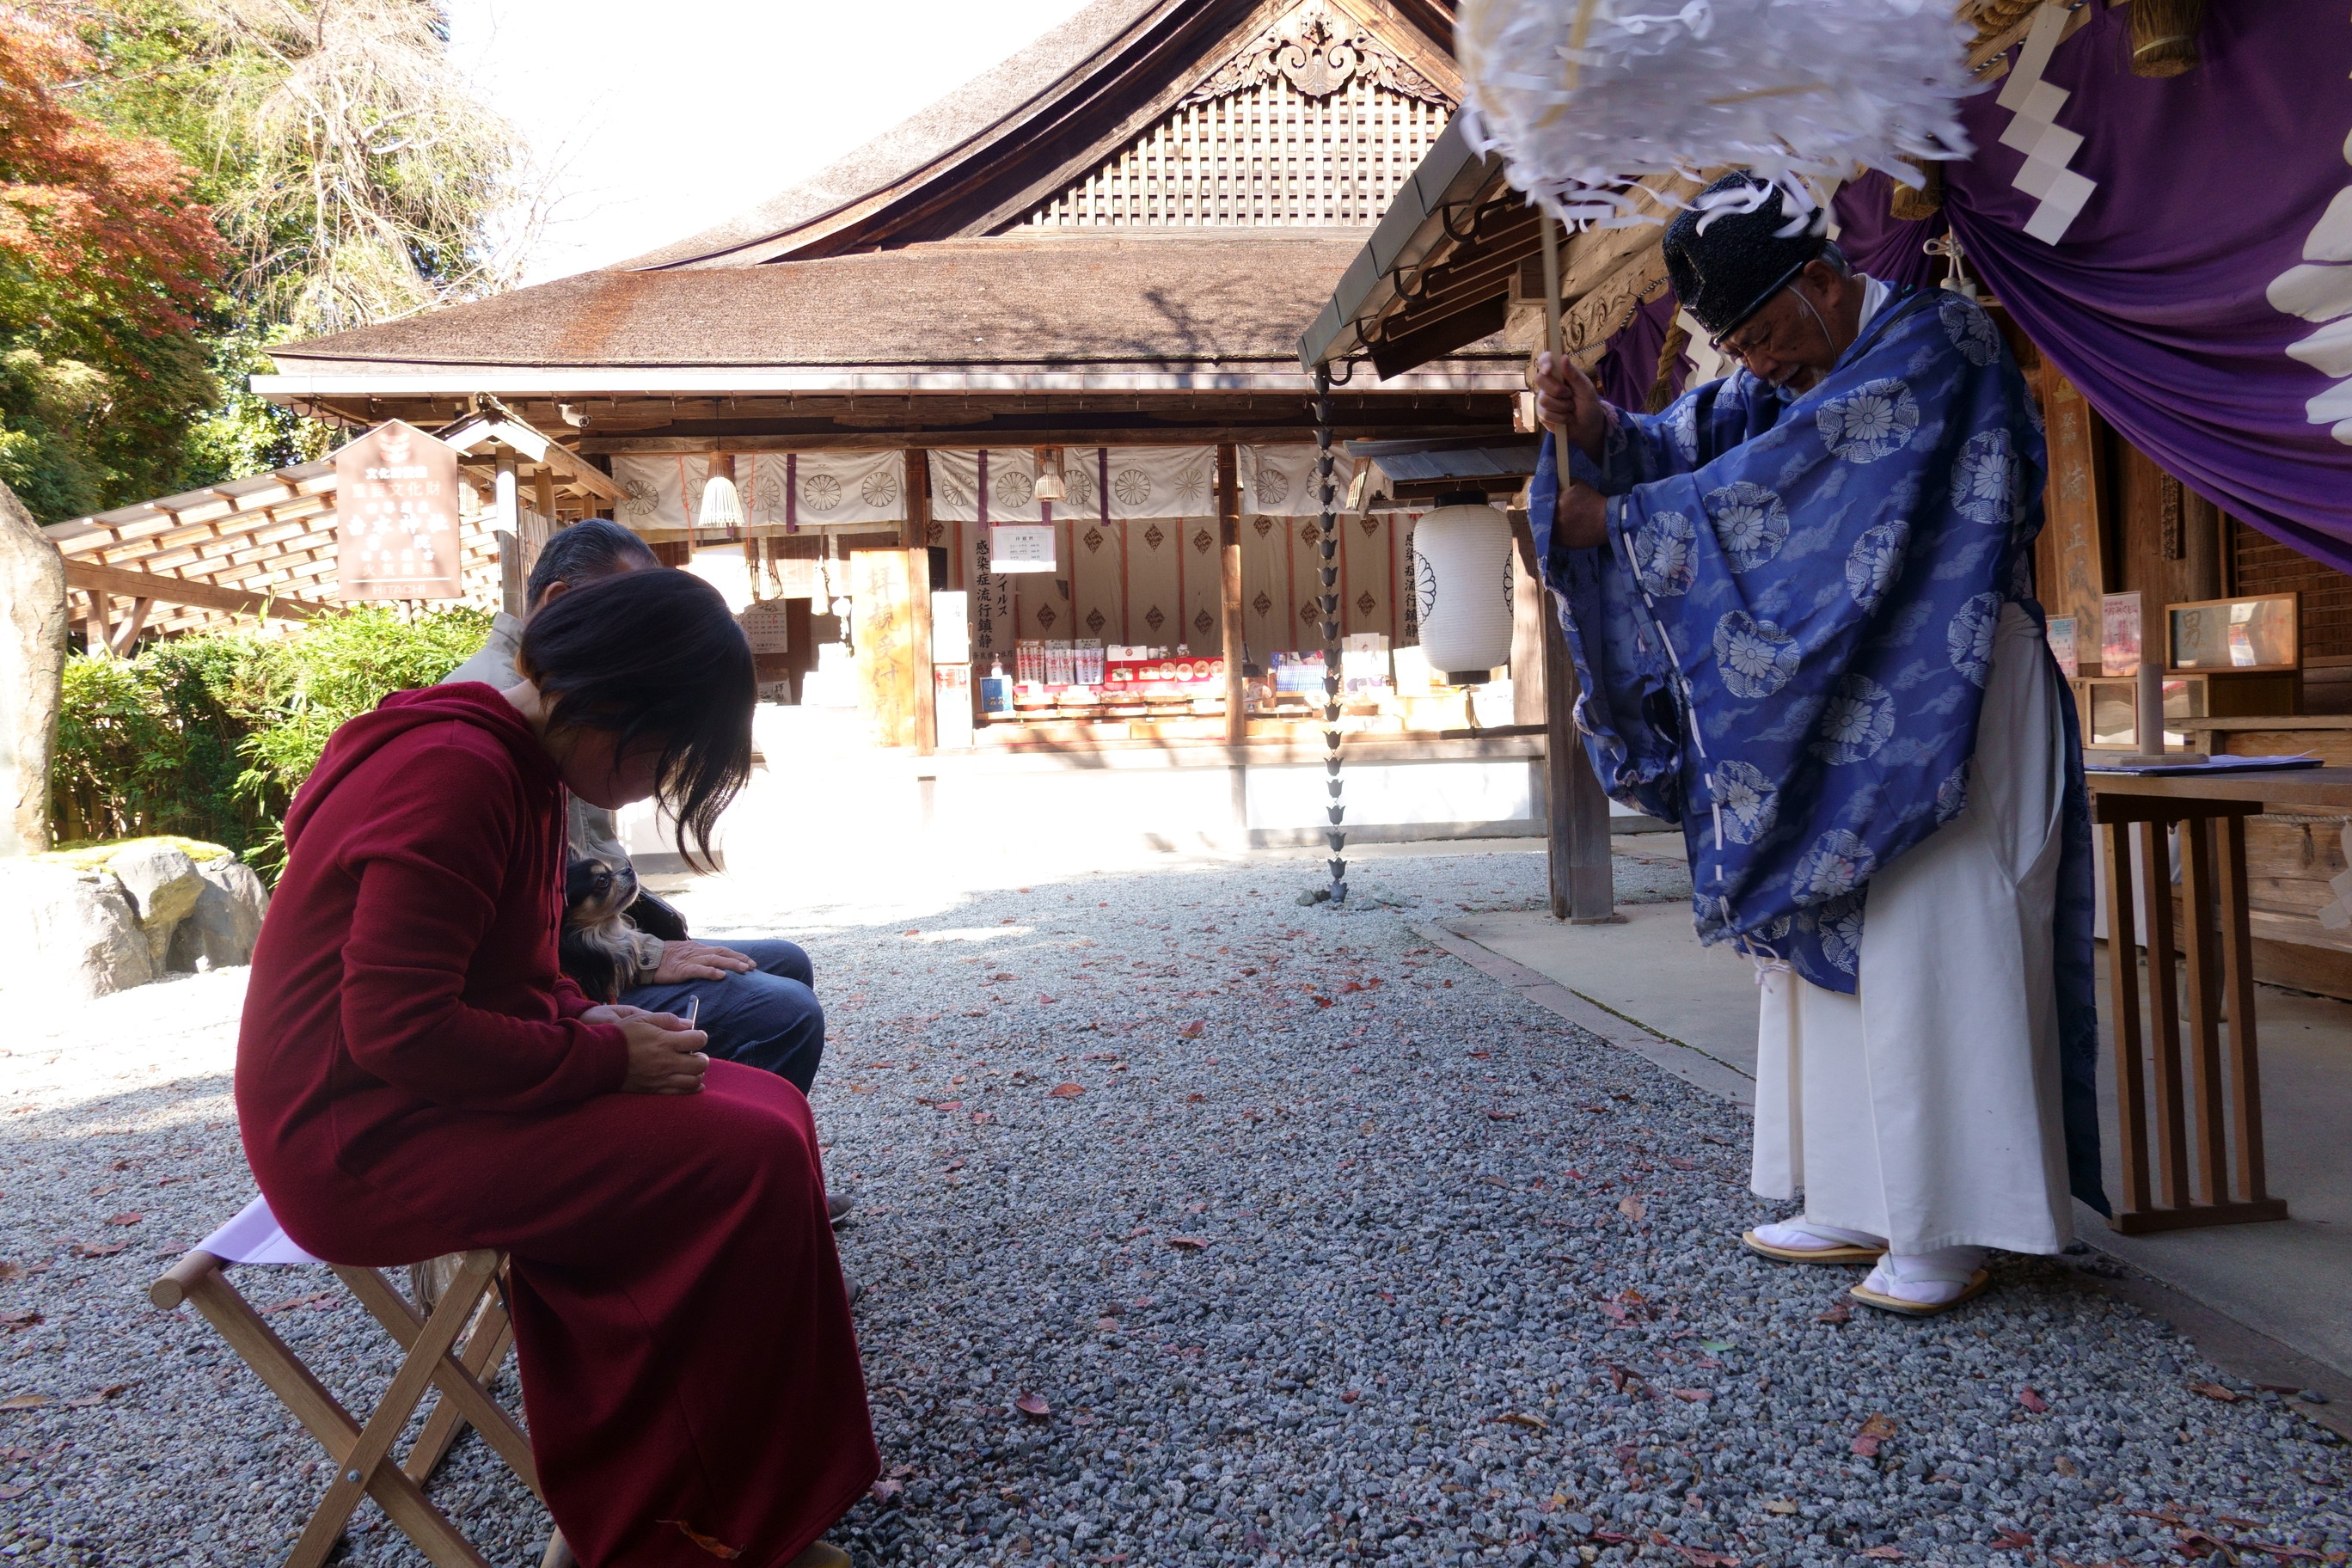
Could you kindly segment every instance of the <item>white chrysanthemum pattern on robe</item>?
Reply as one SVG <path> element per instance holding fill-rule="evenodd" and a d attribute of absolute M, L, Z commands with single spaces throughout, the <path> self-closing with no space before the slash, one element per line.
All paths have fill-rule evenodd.
<path fill-rule="evenodd" d="M 1909 537 L 1909 523 L 1899 520 L 1868 529 L 1856 542 L 1845 563 L 1845 576 L 1851 595 L 1866 610 L 1874 612 L 1888 588 L 1901 574 Z"/>
<path fill-rule="evenodd" d="M 1965 761 L 1945 777 L 1938 785 L 1936 797 L 1936 820 L 1939 826 L 1948 824 L 1958 817 L 1966 809 L 1968 802 L 1969 765 Z"/>
<path fill-rule="evenodd" d="M 2000 353 L 2000 339 L 1990 315 L 1979 306 L 1958 295 L 1948 292 L 1938 307 L 1940 321 L 1953 344 L 1972 364 L 1980 367 L 1991 364 Z"/>
<path fill-rule="evenodd" d="M 1687 593 L 1695 582 L 1696 568 L 1696 529 L 1687 515 L 1678 511 L 1654 511 L 1644 518 L 1633 541 L 1633 565 L 1642 587 L 1654 595 L 1677 596 Z"/>
<path fill-rule="evenodd" d="M 1697 399 L 1694 394 L 1679 399 L 1666 414 L 1666 427 L 1675 447 L 1685 461 L 1695 464 L 1698 460 Z"/>
<path fill-rule="evenodd" d="M 1816 414 L 1816 427 L 1834 457 L 1850 463 L 1867 464 L 1906 447 L 1920 423 L 1918 407 L 1906 383 L 1891 377 L 1866 382 L 1845 395 L 1828 401 Z"/>
<path fill-rule="evenodd" d="M 1734 843 L 1748 846 L 1770 831 L 1778 817 L 1778 788 L 1765 773 L 1752 765 L 1734 759 L 1720 763 L 1710 779 L 1713 797 L 1723 812 L 1725 837 Z"/>
<path fill-rule="evenodd" d="M 1876 868 L 1874 854 L 1856 835 L 1846 829 L 1832 829 L 1821 835 L 1797 863 L 1791 880 L 1797 903 L 1815 906 L 1862 887 Z"/>
<path fill-rule="evenodd" d="M 1951 665 L 1979 688 L 1987 685 L 1990 660 L 2002 600 L 2000 595 L 1988 592 L 1973 596 L 1964 604 L 1948 626 L 1947 641 Z"/>
<path fill-rule="evenodd" d="M 1895 700 L 1891 692 L 1867 677 L 1855 673 L 1845 676 L 1825 710 L 1813 752 L 1831 765 L 1843 765 L 1864 761 L 1875 754 L 1891 738 L 1895 728 Z"/>
<path fill-rule="evenodd" d="M 1864 917 L 1865 897 L 1861 889 L 1834 899 L 1822 908 L 1818 916 L 1818 929 L 1823 955 L 1833 967 L 1847 974 L 1857 974 Z"/>
<path fill-rule="evenodd" d="M 1718 540 L 1735 572 L 1744 572 L 1769 563 L 1779 553 L 1790 535 L 1790 518 L 1782 500 L 1772 489 L 1742 479 L 1706 493 L 1706 508 Z"/>
<path fill-rule="evenodd" d="M 1715 655 L 1725 687 L 1738 698 L 1754 699 L 1768 697 L 1782 689 L 1796 673 L 1801 657 L 1792 636 L 1769 621 L 1758 621 L 1740 610 L 1727 613 L 1717 623 L 1713 638 Z"/>
<path fill-rule="evenodd" d="M 1952 472 L 1951 488 L 1954 507 L 1965 517 L 1985 526 L 2008 526 L 2017 514 L 2021 486 L 2009 434 L 2004 428 L 1979 432 L 1966 443 Z"/>

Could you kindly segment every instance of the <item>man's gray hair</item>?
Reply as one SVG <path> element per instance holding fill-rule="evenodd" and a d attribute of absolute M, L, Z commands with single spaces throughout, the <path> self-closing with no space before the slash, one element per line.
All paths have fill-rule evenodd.
<path fill-rule="evenodd" d="M 609 520 L 589 518 L 555 531 L 541 550 L 528 580 L 524 603 L 535 610 L 549 587 L 559 580 L 573 586 L 628 571 L 659 564 L 649 546 L 638 535 Z"/>

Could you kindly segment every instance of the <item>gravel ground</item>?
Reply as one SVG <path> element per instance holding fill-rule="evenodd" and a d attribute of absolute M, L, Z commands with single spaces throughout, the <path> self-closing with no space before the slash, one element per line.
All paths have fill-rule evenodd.
<path fill-rule="evenodd" d="M 1414 935 L 1414 923 L 1465 910 L 1528 907 L 1541 892 L 1539 856 L 1381 858 L 1359 866 L 1349 909 L 1299 908 L 1311 863 L 1260 860 L 1086 877 L 916 900 L 888 889 L 782 909 L 753 887 L 717 883 L 689 897 L 703 929 L 803 936 L 816 957 L 834 1042 L 816 1098 L 835 1173 L 865 1204 L 844 1235 L 887 1479 L 835 1532 L 866 1564 L 1660 1562 L 1667 1564 L 2172 1562 L 2183 1545 L 2343 1563 L 2352 1531 L 2345 1449 L 2267 1394 L 2221 1377 L 2174 1334 L 2095 1288 L 2104 1259 L 2000 1259 L 1995 1294 L 1925 1324 L 1843 1310 L 1855 1270 L 1778 1268 L 1742 1252 L 1736 1233 L 1769 1211 L 1744 1191 L 1746 1128 L 1735 1110 L 1531 1007 Z M 200 1321 L 148 1308 L 144 1283 L 249 1193 L 226 1096 L 241 973 L 127 993 L 20 1035 L 0 1064 L 1 1394 L 47 1401 L 0 1415 L 0 1554 L 50 1563 L 262 1563 L 282 1553 L 320 1488 L 316 1449 Z M 382 1339 L 317 1269 L 247 1285 L 275 1327 L 348 1397 L 364 1399 L 390 1371 Z M 545 1516 L 470 1438 L 434 1488 L 495 1563 L 535 1563 Z M 368 1506 L 348 1562 L 421 1563 Z M 1675 868 L 1624 863 L 1626 886 L 1677 897 Z"/>

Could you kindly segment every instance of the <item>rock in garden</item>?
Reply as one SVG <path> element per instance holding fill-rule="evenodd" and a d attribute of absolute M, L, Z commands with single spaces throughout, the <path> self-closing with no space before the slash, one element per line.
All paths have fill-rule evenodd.
<path fill-rule="evenodd" d="M 204 972 L 249 963 L 268 903 L 268 892 L 257 873 L 232 856 L 196 866 L 203 885 L 192 911 L 180 922 L 172 941 L 167 966 L 172 972 Z"/>
<path fill-rule="evenodd" d="M 5 485 L 0 485 L 0 857 L 37 854 L 48 849 L 47 786 L 59 708 L 61 674 L 67 644 L 66 586 L 62 557 Z"/>
<path fill-rule="evenodd" d="M 147 944 L 152 972 L 163 973 L 175 927 L 194 910 L 207 883 L 185 851 L 165 845 L 143 845 L 129 847 L 107 862 L 106 871 L 121 882 L 135 910 Z"/>
<path fill-rule="evenodd" d="M 138 915 L 121 884 L 110 874 L 80 870 L 50 860 L 0 860 L 0 988 L 38 991 L 49 996 L 85 1001 L 147 983 L 157 973 Z"/>

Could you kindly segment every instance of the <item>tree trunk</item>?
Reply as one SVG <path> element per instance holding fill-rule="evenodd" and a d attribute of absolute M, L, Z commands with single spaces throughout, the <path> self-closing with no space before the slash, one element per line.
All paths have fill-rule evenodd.
<path fill-rule="evenodd" d="M 0 858 L 42 853 L 50 847 L 48 783 L 58 729 L 68 616 L 63 558 L 5 485 L 0 483 L 0 617 L 5 620 L 0 634 Z"/>

